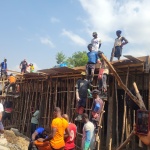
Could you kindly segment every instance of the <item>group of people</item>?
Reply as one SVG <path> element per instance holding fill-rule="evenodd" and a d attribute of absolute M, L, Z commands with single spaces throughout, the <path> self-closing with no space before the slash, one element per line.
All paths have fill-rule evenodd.
<path fill-rule="evenodd" d="M 98 80 L 99 90 L 105 95 L 107 95 L 107 86 L 106 82 L 107 80 L 107 76 L 109 73 L 108 67 L 102 57 L 101 58 L 102 51 L 100 51 L 100 48 L 102 44 L 100 38 L 99 38 L 97 33 L 95 32 L 93 32 L 93 38 L 88 46 L 88 48 L 89 52 L 87 53 L 88 59 L 88 61 L 86 67 L 86 72 L 87 80 L 88 80 L 92 83 L 94 75 L 95 68 L 97 63 L 100 64 L 99 74 L 98 76 Z M 119 30 L 117 31 L 116 32 L 117 38 L 115 40 L 114 45 L 112 51 L 112 53 L 111 62 L 113 58 L 114 57 L 118 58 L 119 61 L 122 54 L 122 49 L 124 45 L 128 43 L 127 39 L 125 37 L 121 36 L 121 31 Z"/>
<path fill-rule="evenodd" d="M 34 67 L 33 63 L 28 64 L 26 60 L 25 58 L 23 61 L 22 60 L 19 66 L 19 67 L 21 70 L 22 75 L 24 73 L 31 72 L 29 73 L 34 72 Z M 1 77 L 4 77 L 6 79 L 8 75 L 7 72 L 8 68 L 7 63 L 7 59 L 4 59 L 3 63 L 2 61 L 0 65 L 1 69 Z M 27 71 L 28 67 L 30 67 L 30 71 Z"/>
<path fill-rule="evenodd" d="M 25 58 L 22 62 L 21 60 L 20 66 L 19 66 L 21 70 L 22 75 L 24 73 L 30 72 L 30 73 L 34 72 L 34 67 L 33 63 L 28 64 Z M 27 71 L 27 68 L 30 67 L 30 71 Z"/>
<path fill-rule="evenodd" d="M 31 150 L 33 146 L 35 146 L 40 150 L 75 150 L 75 141 L 77 130 L 77 126 L 69 121 L 69 116 L 66 114 L 61 115 L 61 111 L 59 107 L 56 107 L 54 110 L 53 115 L 54 119 L 53 119 L 51 124 L 50 127 L 46 128 L 40 127 L 36 128 L 34 132 L 33 132 L 31 136 L 31 140 L 29 145 L 28 150 Z M 95 129 L 94 124 L 90 121 L 89 120 L 88 114 L 84 113 L 82 115 L 82 120 L 84 124 L 83 129 L 82 148 L 82 150 L 89 150 L 90 148 L 93 149 L 95 143 L 94 136 L 95 136 L 94 129 Z M 33 115 L 33 117 L 40 113 L 36 111 L 35 112 Z M 33 126 L 33 118 L 31 119 L 31 123 Z M 51 131 L 50 129 L 51 126 Z"/>

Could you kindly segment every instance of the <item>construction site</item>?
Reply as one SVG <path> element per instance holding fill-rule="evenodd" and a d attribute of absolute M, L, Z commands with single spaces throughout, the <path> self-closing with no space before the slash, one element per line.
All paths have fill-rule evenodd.
<path fill-rule="evenodd" d="M 104 60 L 108 66 L 109 70 L 108 81 L 107 80 L 108 88 L 108 94 L 107 98 L 102 98 L 104 105 L 99 122 L 98 132 L 95 136 L 96 146 L 96 150 L 116 150 L 126 149 L 130 150 L 147 149 L 145 145 L 140 144 L 139 139 L 134 135 L 133 130 L 133 126 L 136 122 L 136 110 L 133 108 L 135 104 L 141 109 L 146 110 L 150 110 L 150 56 L 145 56 L 136 58 L 130 55 L 126 56 L 124 60 L 109 62 L 106 57 L 102 54 Z M 31 113 L 32 108 L 34 108 L 39 104 L 40 115 L 39 126 L 46 127 L 50 126 L 51 122 L 53 118 L 53 111 L 56 106 L 61 108 L 62 113 L 65 113 L 69 115 L 71 122 L 73 122 L 77 125 L 76 146 L 76 150 L 81 150 L 81 146 L 82 132 L 83 123 L 75 120 L 76 99 L 75 88 L 76 81 L 81 77 L 81 72 L 86 70 L 84 65 L 80 67 L 70 68 L 67 67 L 38 70 L 37 72 L 33 73 L 17 74 L 16 72 L 17 82 L 15 82 L 19 85 L 20 89 L 19 97 L 8 96 L 3 93 L 0 97 L 1 102 L 4 102 L 7 98 L 13 102 L 12 123 L 13 124 L 9 124 L 7 120 L 3 122 L 5 129 L 15 128 L 26 137 L 30 137 L 30 126 L 32 114 Z M 91 109 L 93 101 L 93 98 L 87 98 L 86 104 L 85 113 L 91 114 Z M 97 79 L 99 70 L 99 66 L 97 63 L 95 71 L 92 90 L 97 88 Z M 6 81 L 1 81 L 1 86 L 3 87 Z M 135 96 L 131 91 L 133 88 L 135 91 Z M 127 101 L 127 97 L 130 99 L 128 104 Z"/>

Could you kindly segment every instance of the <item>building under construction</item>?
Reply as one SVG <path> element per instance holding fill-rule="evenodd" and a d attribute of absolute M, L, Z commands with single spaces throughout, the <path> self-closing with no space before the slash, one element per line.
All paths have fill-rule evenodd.
<path fill-rule="evenodd" d="M 12 125 L 11 126 L 7 124 L 7 120 L 5 123 L 5 128 L 13 127 L 18 128 L 21 132 L 27 136 L 30 136 L 30 125 L 32 113 L 31 114 L 32 109 L 39 105 L 40 107 L 40 123 L 39 125 L 44 127 L 49 126 L 52 120 L 53 112 L 55 106 L 61 107 L 62 113 L 67 113 L 70 117 L 71 121 L 74 122 L 75 110 L 76 105 L 75 86 L 76 82 L 81 76 L 81 71 L 85 71 L 85 66 L 82 67 L 77 67 L 72 69 L 67 67 L 61 68 L 55 68 L 40 70 L 36 73 L 29 73 L 22 75 L 18 75 L 17 83 L 20 87 L 20 96 L 16 98 L 9 96 L 0 96 L 1 100 L 10 99 L 13 101 Z M 135 103 L 127 102 L 128 92 L 126 92 L 117 79 L 121 80 L 125 88 L 132 90 L 133 88 L 133 83 L 135 82 L 141 95 L 145 105 L 148 110 L 150 110 L 150 57 L 148 56 L 140 57 L 136 58 L 131 56 L 126 56 L 125 55 L 126 59 L 119 61 L 109 62 L 108 67 L 112 66 L 115 72 L 113 72 L 110 68 L 110 73 L 108 77 L 108 95 L 107 99 L 104 99 L 105 103 L 102 120 L 100 121 L 100 125 L 99 140 L 97 140 L 97 149 L 106 150 L 117 149 L 130 135 L 132 131 L 135 120 L 136 114 L 133 107 Z M 83 124 L 80 122 L 75 122 L 78 127 L 78 131 L 76 139 L 76 149 L 81 149 L 82 128 Z M 124 147 L 127 149 L 138 149 L 138 140 L 136 136 L 133 136 L 127 143 Z M 93 101 L 90 97 L 87 101 L 85 111 L 86 113 L 90 114 Z M 97 78 L 99 70 L 99 66 L 97 66 L 95 72 L 93 84 L 95 87 L 92 87 L 91 90 L 97 88 Z M 115 73 L 118 75 L 116 77 Z"/>

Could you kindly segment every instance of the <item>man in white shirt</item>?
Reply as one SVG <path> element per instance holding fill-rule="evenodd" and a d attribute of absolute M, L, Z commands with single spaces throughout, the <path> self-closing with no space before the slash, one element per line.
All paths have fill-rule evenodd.
<path fill-rule="evenodd" d="M 93 37 L 94 37 L 91 41 L 92 46 L 93 44 L 93 49 L 94 51 L 98 51 L 99 50 L 101 46 L 101 41 L 99 37 L 98 39 L 98 34 L 95 32 L 93 32 Z"/>
<path fill-rule="evenodd" d="M 85 124 L 84 123 L 83 130 L 82 145 L 82 150 L 93 150 L 94 148 L 95 137 L 94 130 L 94 124 L 93 123 L 89 121 L 88 114 L 84 113 L 82 116 L 82 119 Z"/>
<path fill-rule="evenodd" d="M 115 39 L 114 46 L 114 55 L 113 53 L 111 54 L 115 56 L 114 57 L 118 58 L 119 61 L 122 54 L 122 50 L 123 46 L 127 44 L 128 42 L 128 41 L 125 37 L 121 36 L 122 31 L 121 30 L 117 30 L 116 32 L 117 38 Z"/>
<path fill-rule="evenodd" d="M 3 105 L 0 101 L 0 136 L 2 133 L 2 136 L 4 132 L 4 128 L 2 122 L 2 114 L 4 110 Z M 1 135 L 0 137 L 2 137 Z"/>

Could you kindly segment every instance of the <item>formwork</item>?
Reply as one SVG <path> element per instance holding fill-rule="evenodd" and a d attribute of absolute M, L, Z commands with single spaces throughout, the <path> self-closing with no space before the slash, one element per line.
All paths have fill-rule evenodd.
<path fill-rule="evenodd" d="M 49 127 L 53 118 L 53 111 L 56 106 L 61 108 L 62 113 L 67 113 L 69 116 L 71 121 L 74 122 L 74 118 L 76 105 L 75 88 L 76 81 L 81 77 L 81 71 L 85 71 L 85 66 L 81 67 L 77 67 L 72 69 L 67 67 L 61 68 L 55 68 L 40 70 L 36 73 L 29 73 L 22 75 L 18 76 L 17 82 L 20 86 L 20 97 L 16 98 L 10 97 L 0 97 L 2 100 L 7 98 L 12 99 L 13 103 L 14 110 L 12 116 L 13 120 L 13 124 L 10 126 L 14 126 L 20 130 L 21 132 L 30 137 L 30 125 L 32 114 L 32 110 L 39 106 L 40 106 L 40 113 L 39 126 Z M 122 88 L 117 84 L 117 81 L 110 71 L 108 78 L 108 96 L 105 102 L 105 111 L 102 123 L 101 133 L 100 137 L 101 141 L 101 145 L 100 149 L 116 149 L 129 135 L 132 130 L 135 116 L 135 112 L 132 107 L 126 104 L 126 94 Z M 149 71 L 150 65 L 150 60 L 149 56 L 140 57 L 136 58 L 131 56 L 126 56 L 126 59 L 119 61 L 115 61 L 111 63 L 125 85 L 130 89 L 132 89 L 134 81 L 137 85 L 146 107 L 150 110 L 150 75 Z M 75 122 L 78 127 L 78 131 L 76 141 L 76 150 L 81 148 L 82 129 L 83 125 L 82 123 Z M 137 149 L 138 145 L 138 140 L 135 136 L 131 142 L 125 147 L 128 149 Z M 87 99 L 87 102 L 85 112 L 90 114 L 92 105 L 93 99 Z M 93 85 L 96 85 L 90 90 L 97 88 L 97 78 L 99 70 L 99 64 L 96 67 Z"/>

